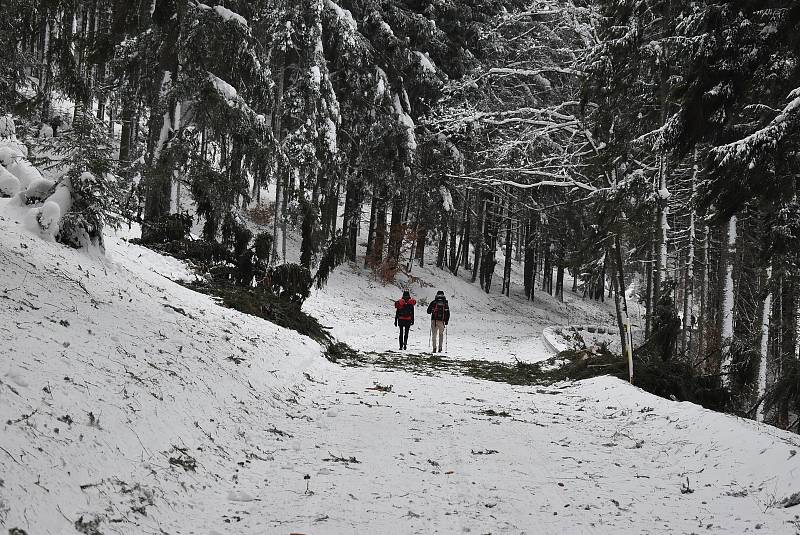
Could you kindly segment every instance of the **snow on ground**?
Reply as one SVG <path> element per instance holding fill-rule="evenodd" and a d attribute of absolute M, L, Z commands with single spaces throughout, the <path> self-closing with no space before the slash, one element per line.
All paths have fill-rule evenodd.
<path fill-rule="evenodd" d="M 402 296 L 402 287 L 408 287 L 418 302 L 415 312 L 415 324 L 410 330 L 408 348 L 411 353 L 429 352 L 431 348 L 430 335 L 430 318 L 425 311 L 439 289 L 445 292 L 451 312 L 451 319 L 447 332 L 447 353 L 450 358 L 532 362 L 545 359 L 552 355 L 542 338 L 542 329 L 548 326 L 581 323 L 614 324 L 611 305 L 585 300 L 567 289 L 564 304 L 537 288 L 534 301 L 526 300 L 522 283 L 521 265 L 514 264 L 510 297 L 501 296 L 502 266 L 497 268 L 490 294 L 485 293 L 478 284 L 469 282 L 470 274 L 461 270 L 457 278 L 427 262 L 424 268 L 414 264 L 411 273 L 413 281 L 401 275 L 395 284 L 383 284 L 373 273 L 351 264 L 343 266 L 333 273 L 328 287 L 312 294 L 304 308 L 326 325 L 332 327 L 337 337 L 357 349 L 368 351 L 396 350 L 398 346 L 398 330 L 394 325 L 394 302 Z"/>
<path fill-rule="evenodd" d="M 225 309 L 163 277 L 189 275 L 181 264 L 115 238 L 107 239 L 107 259 L 46 242 L 23 231 L 13 212 L 0 200 L 0 332 L 3 356 L 0 373 L 0 529 L 21 528 L 31 535 L 79 533 L 161 534 L 520 533 L 555 534 L 796 533 L 795 511 L 778 507 L 776 502 L 796 491 L 798 438 L 774 428 L 651 396 L 616 379 L 604 378 L 547 387 L 523 387 L 446 374 L 423 376 L 398 371 L 340 367 L 324 360 L 316 343 L 272 324 Z M 520 331 L 532 344 L 537 330 L 523 331 L 524 315 L 538 326 L 554 318 L 554 309 L 523 308 L 518 299 L 488 298 L 427 268 L 419 274 L 447 292 L 454 305 L 453 329 L 450 350 L 476 357 L 507 359 L 507 350 L 523 351 L 523 343 L 493 339 Z M 313 308 L 346 339 L 357 339 L 357 327 L 346 323 L 361 318 L 361 338 L 394 339 L 390 311 L 398 289 L 370 284 L 370 278 L 346 266 L 313 301 Z M 503 314 L 518 310 L 514 328 L 504 326 Z"/>

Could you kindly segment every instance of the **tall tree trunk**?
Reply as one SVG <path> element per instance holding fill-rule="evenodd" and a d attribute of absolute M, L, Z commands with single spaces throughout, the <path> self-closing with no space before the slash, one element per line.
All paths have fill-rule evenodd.
<path fill-rule="evenodd" d="M 539 242 L 534 235 L 533 240 L 533 261 L 532 259 L 533 264 L 531 272 L 530 291 L 529 299 L 532 301 L 534 300 L 536 288 L 536 280 L 538 268 L 539 254 Z"/>
<path fill-rule="evenodd" d="M 484 192 L 479 195 L 478 201 L 480 208 L 480 213 L 479 226 L 477 230 L 474 260 L 471 282 L 473 283 L 477 280 L 483 256 L 484 245 L 483 241 L 485 233 L 486 220 L 487 200 Z"/>
<path fill-rule="evenodd" d="M 544 249 L 543 278 L 542 282 L 543 284 L 542 290 L 552 295 L 552 279 L 551 250 L 551 243 L 548 238 L 544 243 Z"/>
<path fill-rule="evenodd" d="M 730 377 L 731 351 L 734 333 L 734 315 L 735 309 L 733 273 L 736 249 L 737 229 L 737 215 L 731 215 L 727 226 L 724 272 L 721 299 L 720 354 L 720 370 L 723 386 L 728 389 L 730 385 Z"/>
<path fill-rule="evenodd" d="M 368 230 L 365 259 L 364 267 L 369 267 L 373 265 L 373 254 L 375 234 L 376 219 L 378 200 L 378 185 L 373 185 L 370 214 L 370 218 Z"/>
<path fill-rule="evenodd" d="M 449 215 L 446 211 L 442 216 L 442 220 L 440 232 L 440 236 L 437 254 L 437 260 L 436 264 L 439 269 L 444 269 L 446 258 L 446 253 L 448 237 Z"/>
<path fill-rule="evenodd" d="M 681 343 L 681 351 L 685 356 L 690 349 L 689 345 L 692 328 L 693 328 L 692 314 L 693 306 L 694 262 L 695 252 L 694 248 L 695 232 L 695 215 L 693 210 L 690 215 L 689 239 L 689 244 L 683 282 L 684 287 L 683 302 L 683 319 Z"/>
<path fill-rule="evenodd" d="M 666 174 L 664 158 L 663 155 L 660 160 L 658 203 L 656 234 L 656 264 L 653 279 L 653 307 L 657 306 L 661 295 L 662 286 L 666 279 L 668 242 L 668 193 L 666 189 Z"/>
<path fill-rule="evenodd" d="M 625 289 L 624 268 L 622 258 L 621 247 L 619 237 L 616 235 L 614 244 L 615 266 L 615 271 L 612 275 L 612 285 L 614 293 L 615 307 L 619 332 L 621 343 L 622 354 L 627 358 L 629 367 L 629 379 L 632 383 L 633 375 L 633 366 L 630 327 L 626 298 L 624 293 Z"/>
<path fill-rule="evenodd" d="M 398 266 L 402 243 L 405 233 L 405 226 L 403 219 L 404 200 L 400 190 L 395 190 L 392 201 L 392 210 L 390 224 L 389 241 L 387 253 L 387 261 L 393 269 Z"/>
<path fill-rule="evenodd" d="M 703 251 L 703 260 L 701 265 L 700 306 L 698 322 L 698 330 L 697 345 L 698 359 L 702 362 L 706 362 L 706 332 L 705 328 L 708 290 L 709 258 L 709 251 L 710 229 L 708 226 L 704 226 Z"/>
<path fill-rule="evenodd" d="M 559 253 L 557 266 L 556 285 L 555 290 L 556 296 L 560 302 L 564 302 L 564 267 L 563 250 L 563 246 L 559 248 Z"/>
<path fill-rule="evenodd" d="M 285 60 L 284 51 L 277 49 L 274 59 L 274 80 L 275 84 L 274 91 L 274 108 L 272 116 L 272 130 L 276 144 L 280 146 L 283 138 L 282 125 L 284 91 L 285 73 Z M 275 195 L 272 250 L 270 257 L 272 265 L 277 263 L 279 243 L 284 243 L 281 235 L 285 229 L 283 222 L 285 217 L 283 182 L 283 176 L 286 172 L 285 165 L 279 158 L 275 175 Z M 284 250 L 284 262 L 285 260 L 285 248 Z"/>
<path fill-rule="evenodd" d="M 790 302 L 790 285 L 785 274 L 780 274 L 778 281 L 778 287 L 776 293 L 777 316 L 779 322 L 777 346 L 780 355 L 777 373 L 780 377 L 785 371 L 790 371 L 792 366 L 790 361 L 792 353 L 792 332 L 794 320 L 791 316 L 792 307 Z M 776 426 L 786 428 L 789 423 L 789 396 L 782 396 L 776 408 Z"/>
<path fill-rule="evenodd" d="M 531 299 L 532 289 L 532 282 L 534 275 L 534 249 L 533 244 L 534 238 L 533 223 L 533 219 L 529 213 L 526 224 L 524 251 L 523 284 L 526 298 Z"/>
<path fill-rule="evenodd" d="M 462 250 L 463 266 L 465 270 L 470 270 L 470 253 L 471 231 L 471 217 L 469 189 L 465 189 L 464 221 L 462 241 L 464 245 Z"/>
<path fill-rule="evenodd" d="M 424 268 L 424 257 L 427 239 L 427 227 L 423 223 L 419 222 L 419 217 L 418 220 L 417 234 L 416 239 L 417 239 L 416 246 L 415 257 L 417 258 L 419 266 Z"/>
<path fill-rule="evenodd" d="M 508 297 L 510 294 L 510 288 L 511 276 L 513 247 L 512 238 L 512 226 L 510 206 L 510 200 L 509 203 L 506 216 L 505 257 L 503 279 L 503 283 L 501 292 Z"/>
<path fill-rule="evenodd" d="M 468 188 L 465 192 L 463 199 L 463 209 L 461 221 L 461 226 L 459 236 L 459 242 L 455 257 L 455 261 L 451 267 L 451 271 L 453 275 L 457 275 L 461 263 L 462 255 L 468 255 L 469 243 L 469 237 L 468 230 L 469 220 L 468 216 L 469 212 L 469 192 Z"/>
<path fill-rule="evenodd" d="M 119 162 L 123 176 L 130 177 L 130 167 L 132 159 L 133 139 L 134 134 L 135 108 L 132 98 L 123 98 L 122 106 L 120 150 L 119 155 Z"/>
<path fill-rule="evenodd" d="M 649 338 L 651 327 L 651 321 L 653 309 L 653 303 L 652 299 L 653 291 L 653 276 L 654 272 L 653 267 L 653 248 L 652 231 L 649 235 L 645 269 L 646 274 L 645 319 L 645 339 Z"/>
<path fill-rule="evenodd" d="M 142 230 L 143 239 L 147 240 L 152 234 L 151 224 L 169 213 L 173 174 L 173 169 L 167 167 L 168 162 L 162 160 L 162 151 L 170 136 L 175 122 L 179 104 L 171 95 L 170 89 L 177 80 L 179 73 L 177 46 L 185 2 L 174 2 L 170 0 L 159 0 L 155 5 L 153 20 L 166 38 L 159 57 L 158 78 L 155 82 L 154 94 L 157 96 L 152 109 L 149 127 L 148 154 L 145 178 L 145 196 L 144 219 Z"/>
<path fill-rule="evenodd" d="M 496 210 L 496 205 L 493 197 L 492 202 L 492 211 L 486 215 L 484 235 L 484 244 L 485 242 L 483 257 L 481 264 L 481 286 L 487 294 L 490 292 L 491 284 L 496 264 L 497 231 Z"/>
<path fill-rule="evenodd" d="M 452 273 L 456 267 L 458 250 L 457 249 L 458 219 L 455 213 L 457 213 L 454 206 L 448 214 L 450 221 L 450 230 L 449 247 L 448 254 L 449 252 L 448 266 Z"/>
<path fill-rule="evenodd" d="M 375 234 L 372 252 L 372 265 L 376 267 L 380 266 L 383 261 L 383 253 L 386 242 L 387 212 L 387 201 L 386 186 L 380 186 L 380 195 L 377 199 L 377 204 L 375 222 Z"/>
<path fill-rule="evenodd" d="M 361 189 L 356 181 L 351 176 L 346 187 L 344 215 L 343 220 L 343 232 L 346 238 L 346 255 L 349 260 L 355 262 L 357 253 L 357 235 L 361 205 L 360 198 Z"/>
<path fill-rule="evenodd" d="M 756 414 L 756 421 L 763 422 L 765 417 L 764 398 L 766 394 L 768 358 L 769 352 L 770 315 L 772 307 L 772 292 L 771 290 L 772 266 L 767 266 L 765 276 L 765 283 L 766 295 L 762 305 L 760 339 L 759 364 L 757 386 L 757 400 L 758 406 Z"/>
<path fill-rule="evenodd" d="M 683 322 L 681 346 L 681 352 L 686 355 L 689 344 L 690 336 L 693 325 L 692 319 L 693 301 L 694 268 L 695 252 L 695 210 L 696 180 L 699 169 L 697 162 L 697 155 L 695 150 L 692 180 L 692 190 L 690 204 L 690 216 L 687 259 L 684 275 L 683 318 Z"/>

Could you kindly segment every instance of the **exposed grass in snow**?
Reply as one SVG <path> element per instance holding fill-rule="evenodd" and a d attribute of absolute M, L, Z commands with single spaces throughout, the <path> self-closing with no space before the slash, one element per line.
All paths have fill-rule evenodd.
<path fill-rule="evenodd" d="M 321 325 L 317 319 L 303 312 L 299 303 L 291 302 L 279 298 L 269 291 L 261 287 L 252 288 L 230 283 L 196 282 L 183 283 L 189 288 L 198 292 L 219 298 L 220 304 L 246 314 L 260 318 L 285 328 L 293 330 L 314 340 L 326 347 L 334 342 L 329 332 Z"/>

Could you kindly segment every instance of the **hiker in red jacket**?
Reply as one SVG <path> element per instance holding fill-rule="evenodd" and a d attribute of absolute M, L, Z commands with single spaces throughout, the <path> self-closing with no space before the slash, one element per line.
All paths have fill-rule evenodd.
<path fill-rule="evenodd" d="M 395 318 L 395 326 L 399 326 L 399 350 L 407 349 L 407 342 L 410 326 L 414 324 L 414 308 L 416 304 L 416 300 L 411 297 L 409 291 L 405 289 L 401 299 L 395 302 L 396 313 Z"/>
<path fill-rule="evenodd" d="M 431 315 L 431 333 L 433 353 L 437 353 L 437 336 L 438 338 L 438 350 L 440 353 L 443 349 L 443 341 L 446 327 L 449 322 L 450 316 L 450 312 L 447 299 L 445 297 L 444 292 L 440 290 L 437 293 L 434 301 L 430 303 L 427 309 L 427 313 Z"/>

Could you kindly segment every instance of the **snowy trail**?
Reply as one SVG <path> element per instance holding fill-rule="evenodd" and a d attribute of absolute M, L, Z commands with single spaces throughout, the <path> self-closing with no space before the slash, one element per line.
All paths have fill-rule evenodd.
<path fill-rule="evenodd" d="M 107 260 L 42 241 L 26 233 L 12 215 L 0 215 L 0 332 L 3 338 L 0 371 L 0 529 L 24 528 L 30 535 L 75 533 L 76 522 L 99 523 L 101 533 L 222 535 L 380 533 L 538 533 L 549 534 L 796 533 L 794 509 L 781 509 L 776 502 L 797 491 L 800 457 L 797 436 L 697 407 L 657 398 L 610 377 L 549 387 L 522 387 L 446 373 L 419 374 L 371 367 L 344 367 L 325 361 L 314 341 L 226 308 L 163 277 L 189 276 L 183 264 L 118 240 L 109 240 Z M 396 288 L 372 288 L 345 272 L 312 306 L 341 313 L 321 319 L 338 333 L 362 313 L 377 313 Z M 459 321 L 473 334 L 469 356 L 503 357 L 493 320 L 502 319 L 503 309 Z M 392 323 L 385 320 L 371 335 L 376 344 L 394 340 Z M 480 297 L 456 286 L 450 294 L 479 304 Z M 552 319 L 547 301 L 540 312 L 530 308 L 524 317 Z M 349 294 L 354 307 L 340 306 Z"/>
<path fill-rule="evenodd" d="M 238 503 L 242 532 L 255 532 L 256 527 L 278 528 L 288 524 L 301 533 L 451 533 L 466 532 L 567 534 L 624 533 L 744 533 L 762 528 L 764 533 L 794 533 L 790 526 L 782 527 L 775 509 L 764 512 L 771 497 L 768 484 L 759 491 L 759 483 L 770 478 L 759 459 L 790 458 L 797 445 L 781 433 L 754 433 L 756 426 L 685 404 L 677 404 L 648 396 L 616 379 L 603 378 L 557 388 L 521 388 L 456 377 L 424 377 L 404 372 L 348 371 L 329 373 L 326 385 L 308 383 L 304 395 L 316 402 L 304 411 L 309 429 L 298 429 L 283 453 L 294 467 L 271 485 L 295 487 L 293 492 L 261 491 L 280 499 L 286 515 L 264 522 L 262 503 L 243 510 Z M 302 474 L 309 473 L 311 495 L 303 494 Z M 369 390 L 375 382 L 393 387 L 391 393 Z M 357 463 L 330 461 L 331 457 L 356 458 Z M 752 472 L 742 481 L 742 468 L 748 463 Z M 687 476 L 692 493 L 680 492 Z M 747 445 L 737 445 L 736 436 L 748 436 Z M 508 416 L 487 416 L 489 410 Z"/>
<path fill-rule="evenodd" d="M 394 313 L 393 302 L 401 296 L 400 287 L 408 287 L 418 301 L 415 325 L 411 327 L 408 344 L 409 353 L 430 352 L 430 322 L 425 310 L 439 288 L 444 291 L 450 303 L 451 319 L 447 336 L 447 354 L 449 358 L 492 360 L 506 362 L 536 362 L 553 356 L 542 339 L 542 328 L 555 324 L 588 323 L 613 324 L 612 310 L 609 303 L 601 304 L 584 300 L 569 291 L 565 293 L 566 304 L 543 292 L 537 293 L 535 302 L 525 299 L 520 282 L 521 274 L 513 270 L 511 297 L 507 298 L 494 294 L 486 294 L 478 284 L 468 282 L 462 273 L 458 278 L 434 266 L 414 267 L 414 281 L 404 279 L 395 284 L 383 284 L 367 271 L 346 264 L 333 273 L 329 285 L 313 293 L 303 308 L 332 329 L 336 337 L 358 350 L 380 352 L 397 349 L 397 329 L 393 324 Z"/>

